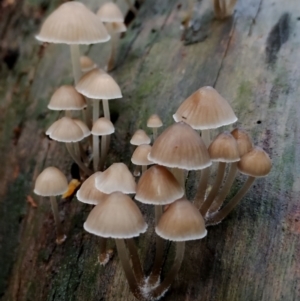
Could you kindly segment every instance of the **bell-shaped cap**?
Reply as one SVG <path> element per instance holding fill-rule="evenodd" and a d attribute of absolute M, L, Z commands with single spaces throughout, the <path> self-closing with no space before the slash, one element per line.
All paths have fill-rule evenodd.
<path fill-rule="evenodd" d="M 112 23 L 106 23 L 105 26 L 107 28 L 108 32 L 113 33 L 119 33 L 126 32 L 127 30 L 127 29 L 126 25 L 122 22 L 116 22 Z"/>
<path fill-rule="evenodd" d="M 84 229 L 88 232 L 98 236 L 109 238 L 122 239 L 130 238 L 138 236 L 147 230 L 147 225 L 138 207 L 130 197 L 119 192 L 114 192 L 108 196 L 108 198 L 93 208 L 84 224 Z"/>
<path fill-rule="evenodd" d="M 223 132 L 216 137 L 210 145 L 208 149 L 209 154 L 212 161 L 230 163 L 239 161 L 240 159 L 237 142 L 236 141 L 234 137 L 228 132 Z"/>
<path fill-rule="evenodd" d="M 147 127 L 152 128 L 158 128 L 163 126 L 163 124 L 160 118 L 157 114 L 154 114 L 150 116 L 147 121 Z"/>
<path fill-rule="evenodd" d="M 48 105 L 49 110 L 81 110 L 88 106 L 87 105 L 84 97 L 76 91 L 76 89 L 72 86 L 64 85 L 57 89 L 52 96 Z"/>
<path fill-rule="evenodd" d="M 240 161 L 238 163 L 238 168 L 240 172 L 249 176 L 256 177 L 261 177 L 265 176 L 270 172 L 272 165 L 271 159 L 270 159 L 268 155 L 262 148 L 255 146 L 251 151 L 242 156 Z"/>
<path fill-rule="evenodd" d="M 198 133 L 194 131 L 191 127 L 183 122 L 176 123 L 167 128 L 155 141 L 150 152 L 149 157 L 150 160 L 157 164 L 173 168 L 179 168 L 189 170 L 196 170 L 203 169 L 211 165 L 209 154 L 205 145 Z"/>
<path fill-rule="evenodd" d="M 163 238 L 168 240 L 175 241 L 186 241 L 200 239 L 206 236 L 207 232 L 205 226 L 205 222 L 198 209 L 189 201 L 183 198 L 183 199 L 178 200 L 171 204 L 161 217 L 155 230 L 158 235 Z"/>
<path fill-rule="evenodd" d="M 111 2 L 106 2 L 100 7 L 96 14 L 100 18 L 102 22 L 112 23 L 113 22 L 124 22 L 124 18 L 123 14 L 120 9 L 115 3 Z"/>
<path fill-rule="evenodd" d="M 109 41 L 110 37 L 101 20 L 81 2 L 71 1 L 73 2 L 67 2 L 61 5 L 47 17 L 43 24 L 39 34 L 36 37 L 39 41 L 51 43 L 80 44 L 91 44 Z"/>
<path fill-rule="evenodd" d="M 88 72 L 97 67 L 97 65 L 92 59 L 87 56 L 81 56 L 80 59 L 80 63 L 81 71 L 84 72 Z"/>
<path fill-rule="evenodd" d="M 34 192 L 35 194 L 43 196 L 55 196 L 64 194 L 68 189 L 68 182 L 66 177 L 58 168 L 54 167 L 48 167 L 42 171 L 37 178 L 35 183 Z"/>
<path fill-rule="evenodd" d="M 177 111 L 173 116 L 173 117 L 176 122 L 183 121 L 189 124 L 193 128 L 199 130 L 212 129 L 231 124 L 237 121 L 237 118 L 228 102 L 213 88 L 208 86 L 201 88 L 195 92 L 184 101 L 179 107 Z"/>
<path fill-rule="evenodd" d="M 65 143 L 73 142 L 77 142 L 85 138 L 85 136 L 81 128 L 77 124 L 77 123 L 70 118 L 68 117 L 63 117 L 52 124 L 46 132 L 46 134 L 50 136 L 51 139 L 61 142 L 67 142 Z"/>
<path fill-rule="evenodd" d="M 92 130 L 92 135 L 98 136 L 109 135 L 115 132 L 115 130 L 114 126 L 110 120 L 104 117 L 100 117 L 102 118 L 97 119 L 93 125 Z"/>
<path fill-rule="evenodd" d="M 172 173 L 165 167 L 157 165 L 154 165 L 145 172 L 141 177 L 137 185 L 137 187 L 135 199 L 145 204 L 162 205 L 169 204 L 180 198 L 184 195 L 184 190 L 182 186 L 178 182 Z"/>
<path fill-rule="evenodd" d="M 240 158 L 241 157 L 243 156 L 250 151 L 253 147 L 252 139 L 251 138 L 245 130 L 240 128 L 236 128 L 231 132 L 232 136 L 236 139 L 238 146 Z"/>
<path fill-rule="evenodd" d="M 136 183 L 134 178 L 128 168 L 124 163 L 114 163 L 106 170 L 97 176 L 95 183 L 97 189 L 107 194 L 117 191 L 128 194 L 135 193 L 136 191 Z"/>
<path fill-rule="evenodd" d="M 87 97 L 95 99 L 113 99 L 122 98 L 122 94 L 120 88 L 113 78 L 100 69 L 96 68 L 83 75 L 78 83 L 77 82 L 76 89 L 77 91 Z"/>
<path fill-rule="evenodd" d="M 138 165 L 145 166 L 153 164 L 153 162 L 148 159 L 148 156 L 151 150 L 151 145 L 145 144 L 141 144 L 143 145 L 139 145 L 135 150 L 132 156 L 131 161 L 133 164 Z"/>
<path fill-rule="evenodd" d="M 96 205 L 104 201 L 108 196 L 108 195 L 96 189 L 95 184 L 95 178 L 102 172 L 96 172 L 87 179 L 85 181 L 81 186 L 76 195 L 78 200 L 81 202 L 89 204 Z"/>
<path fill-rule="evenodd" d="M 135 145 L 150 144 L 151 140 L 149 136 L 148 136 L 144 130 L 143 130 L 140 129 L 135 132 L 130 141 L 130 144 Z"/>
<path fill-rule="evenodd" d="M 91 133 L 91 132 L 87 126 L 82 120 L 78 119 L 73 119 L 74 122 L 80 127 L 83 132 L 84 136 L 85 137 L 89 136 Z"/>

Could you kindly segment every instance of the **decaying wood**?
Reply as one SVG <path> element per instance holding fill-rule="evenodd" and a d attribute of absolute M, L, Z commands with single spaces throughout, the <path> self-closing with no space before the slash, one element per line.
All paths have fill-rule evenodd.
<path fill-rule="evenodd" d="M 172 122 L 172 114 L 183 100 L 201 86 L 212 85 L 230 102 L 239 118 L 238 124 L 251 133 L 254 141 L 269 153 L 273 161 L 273 168 L 269 177 L 258 180 L 237 208 L 222 224 L 208 228 L 208 236 L 200 241 L 188 242 L 184 261 L 178 277 L 164 300 L 204 300 L 291 301 L 300 299 L 300 202 L 300 124 L 299 120 L 300 70 L 300 8 L 298 0 L 239 0 L 233 17 L 220 22 L 212 19 L 212 8 L 198 0 L 193 16 L 193 24 L 186 35 L 186 41 L 181 41 L 180 23 L 182 10 L 187 9 L 184 1 L 146 0 L 121 40 L 117 68 L 112 74 L 122 89 L 124 99 L 111 101 L 116 129 L 108 162 L 122 161 L 129 164 L 132 149 L 128 142 L 130 137 L 138 127 L 146 130 L 146 120 L 152 113 L 158 113 L 167 126 Z M 54 165 L 65 171 L 70 178 L 70 161 L 64 146 L 46 138 L 43 131 L 59 116 L 45 108 L 53 91 L 62 84 L 72 82 L 69 49 L 64 45 L 41 45 L 33 38 L 42 21 L 61 1 L 0 1 L 1 70 L 0 88 L 0 297 L 2 301 L 21 300 L 135 300 L 129 290 L 117 256 L 104 268 L 97 264 L 99 244 L 98 238 L 83 231 L 82 225 L 92 207 L 80 203 L 75 199 L 60 202 L 61 218 L 68 237 L 62 246 L 55 245 L 54 223 L 49 202 L 33 196 L 38 206 L 34 209 L 25 199 L 32 195 L 33 180 L 44 167 Z M 154 251 L 154 237 L 152 229 L 137 241 L 146 272 L 150 270 Z M 103 67 L 109 51 L 109 45 L 96 45 L 81 49 Z M 149 206 L 140 206 L 149 224 L 153 226 L 153 212 Z M 191 172 L 188 179 L 189 197 L 195 193 L 195 174 Z M 234 185 L 234 192 L 240 187 L 245 178 L 240 175 Z M 87 5 L 95 10 L 99 5 L 99 1 L 88 0 Z"/>

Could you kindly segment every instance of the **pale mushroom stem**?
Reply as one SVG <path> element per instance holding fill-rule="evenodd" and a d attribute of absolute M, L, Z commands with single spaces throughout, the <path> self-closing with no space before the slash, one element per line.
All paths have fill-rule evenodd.
<path fill-rule="evenodd" d="M 210 173 L 210 167 L 207 167 L 201 171 L 201 174 L 199 184 L 195 198 L 195 206 L 200 209 L 205 199 L 205 195 L 207 186 L 208 180 Z"/>
<path fill-rule="evenodd" d="M 142 174 L 144 174 L 147 170 L 147 165 L 142 165 Z"/>
<path fill-rule="evenodd" d="M 101 265 L 105 266 L 113 255 L 108 252 L 113 250 L 107 250 L 107 238 L 101 237 L 100 238 L 100 253 L 98 257 L 98 258 L 100 265 Z"/>
<path fill-rule="evenodd" d="M 142 295 L 140 288 L 137 283 L 136 279 L 133 272 L 131 268 L 129 259 L 125 244 L 123 239 L 115 239 L 116 244 L 119 258 L 129 285 L 131 291 L 137 299 L 139 299 L 143 300 Z"/>
<path fill-rule="evenodd" d="M 158 134 L 158 128 L 152 128 L 153 130 L 153 143 L 156 139 Z"/>
<path fill-rule="evenodd" d="M 222 220 L 228 216 L 228 215 L 234 208 L 245 195 L 249 189 L 252 185 L 255 179 L 255 177 L 249 176 L 247 180 L 242 187 L 238 192 L 229 202 L 226 206 L 216 213 L 210 215 L 207 221 L 206 225 L 215 225 L 221 222 L 222 222 Z"/>
<path fill-rule="evenodd" d="M 92 173 L 90 169 L 85 166 L 83 162 L 75 155 L 75 153 L 72 148 L 71 143 L 65 143 L 67 149 L 70 155 L 74 161 L 79 167 L 82 171 L 86 173 L 86 175 L 91 175 Z M 76 142 L 74 146 L 76 147 Z"/>
<path fill-rule="evenodd" d="M 119 39 L 119 33 L 116 33 L 111 30 L 110 32 L 111 38 L 111 53 L 108 62 L 107 67 L 107 71 L 110 71 L 114 69 L 115 65 L 116 55 Z"/>
<path fill-rule="evenodd" d="M 72 59 L 73 75 L 75 84 L 77 84 L 82 74 L 81 71 L 80 62 L 80 58 L 79 45 L 77 44 L 72 44 L 70 45 L 71 59 Z"/>
<path fill-rule="evenodd" d="M 104 163 L 107 155 L 107 141 L 108 135 L 103 135 L 101 138 L 101 150 L 100 169 L 101 171 L 104 167 Z"/>
<path fill-rule="evenodd" d="M 110 119 L 110 113 L 108 99 L 103 99 L 102 101 L 103 107 L 104 117 L 108 119 L 109 121 Z M 106 145 L 107 152 L 108 152 L 110 143 L 110 134 L 107 138 Z"/>
<path fill-rule="evenodd" d="M 201 137 L 203 140 L 207 148 L 208 148 L 208 147 L 210 143 L 210 132 L 207 128 L 207 130 L 201 130 Z"/>
<path fill-rule="evenodd" d="M 135 243 L 133 239 L 131 238 L 126 240 L 127 245 L 128 249 L 132 264 L 133 271 L 135 275 L 138 285 L 141 286 L 144 284 L 144 280 L 145 280 L 144 274 L 139 257 Z"/>
<path fill-rule="evenodd" d="M 200 209 L 200 214 L 201 212 L 202 216 L 206 216 L 205 215 L 213 202 L 217 194 L 221 184 L 223 180 L 225 171 L 226 163 L 223 162 L 219 162 L 219 164 L 216 178 L 213 186 L 208 196 L 202 205 Z"/>
<path fill-rule="evenodd" d="M 94 172 L 98 171 L 99 161 L 99 138 L 97 135 L 93 135 L 93 164 Z M 99 100 L 95 100 L 94 98 L 93 103 L 93 125 L 99 117 Z"/>
<path fill-rule="evenodd" d="M 185 246 L 185 242 L 183 241 L 181 242 L 176 242 L 176 254 L 173 265 L 167 276 L 159 286 L 154 289 L 151 293 L 151 297 L 154 299 L 161 297 L 168 289 L 177 275 L 181 267 L 184 256 Z"/>
<path fill-rule="evenodd" d="M 64 242 L 66 238 L 66 236 L 63 231 L 62 229 L 61 222 L 60 222 L 58 210 L 56 197 L 54 196 L 50 196 L 50 201 L 53 214 L 56 227 L 56 231 L 57 235 L 56 242 L 58 244 L 60 244 Z"/>
<path fill-rule="evenodd" d="M 140 166 L 138 165 L 137 164 L 133 172 L 133 175 L 136 177 L 140 176 Z"/>
<path fill-rule="evenodd" d="M 132 11 L 135 16 L 137 15 L 138 11 L 137 10 L 131 2 L 130 0 L 125 0 L 130 10 Z"/>
<path fill-rule="evenodd" d="M 154 263 L 151 274 L 149 278 L 149 287 L 154 286 L 158 283 L 162 267 L 163 262 L 164 246 L 164 241 L 160 236 L 156 235 L 156 250 Z M 157 227 L 158 222 L 162 215 L 163 210 L 162 209 L 162 205 L 158 205 L 156 206 L 155 207 L 155 224 Z"/>
<path fill-rule="evenodd" d="M 230 169 L 223 187 L 222 188 L 219 194 L 209 209 L 209 213 L 213 213 L 217 211 L 222 205 L 225 199 L 228 194 L 235 179 L 237 172 L 237 162 L 233 162 L 235 163 L 232 163 Z"/>

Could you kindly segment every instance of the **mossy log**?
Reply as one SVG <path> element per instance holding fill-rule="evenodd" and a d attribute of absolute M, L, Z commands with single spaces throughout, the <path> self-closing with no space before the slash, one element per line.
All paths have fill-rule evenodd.
<path fill-rule="evenodd" d="M 295 301 L 300 299 L 300 202 L 300 113 L 299 109 L 300 81 L 300 8 L 298 0 L 239 0 L 233 17 L 222 21 L 214 20 L 211 6 L 198 0 L 193 15 L 193 25 L 186 33 L 183 41 L 180 26 L 182 13 L 188 6 L 182 0 L 145 0 L 121 41 L 117 59 L 118 65 L 112 74 L 122 89 L 124 99 L 112 101 L 112 114 L 116 129 L 107 163 L 121 161 L 130 164 L 131 147 L 128 140 L 137 128 L 147 129 L 145 123 L 150 114 L 159 113 L 166 126 L 172 123 L 172 115 L 183 100 L 201 86 L 212 85 L 231 103 L 239 119 L 238 126 L 242 126 L 252 135 L 254 142 L 268 152 L 274 163 L 270 176 L 258 180 L 240 204 L 223 223 L 208 229 L 208 236 L 200 241 L 188 242 L 183 265 L 176 280 L 163 300 L 240 301 Z M 56 88 L 63 84 L 72 83 L 72 76 L 69 49 L 64 45 L 41 45 L 34 38 L 44 18 L 63 1 L 21 0 L 2 0 L 0 4 L 0 59 L 0 297 L 1 301 L 55 300 L 60 301 L 135 300 L 130 292 L 117 256 L 104 268 L 97 264 L 99 240 L 83 230 L 83 224 L 91 208 L 74 199 L 60 202 L 59 207 L 64 228 L 68 237 L 65 243 L 59 246 L 55 244 L 54 222 L 49 202 L 34 195 L 32 191 L 34 180 L 44 167 L 54 165 L 65 171 L 69 178 L 71 161 L 63 145 L 47 139 L 43 131 L 59 116 L 46 108 L 49 98 Z M 145 270 L 150 271 L 154 253 L 154 234 L 152 228 L 137 241 Z M 96 45 L 81 48 L 103 67 L 108 56 L 109 45 Z M 149 223 L 153 227 L 153 212 L 149 206 L 139 206 Z M 191 171 L 188 183 L 190 197 L 194 195 L 197 176 Z M 99 5 L 99 1 L 87 0 L 87 5 L 95 11 Z M 246 178 L 239 176 L 232 190 L 237 190 Z M 27 202 L 29 195 L 35 200 L 37 207 L 33 207 Z"/>

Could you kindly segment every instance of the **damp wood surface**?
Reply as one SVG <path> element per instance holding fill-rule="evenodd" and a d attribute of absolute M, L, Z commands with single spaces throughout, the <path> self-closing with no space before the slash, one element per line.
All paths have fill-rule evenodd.
<path fill-rule="evenodd" d="M 144 124 L 152 113 L 159 113 L 166 126 L 172 124 L 172 115 L 181 102 L 201 86 L 212 85 L 230 102 L 239 119 L 236 125 L 244 127 L 252 136 L 254 143 L 264 148 L 270 155 L 274 164 L 270 175 L 257 181 L 239 205 L 222 224 L 209 228 L 207 237 L 199 241 L 187 242 L 184 262 L 177 278 L 163 300 L 240 301 L 295 301 L 300 299 L 300 116 L 299 108 L 300 82 L 300 8 L 298 0 L 238 0 L 234 17 L 221 22 L 213 20 L 210 1 L 197 1 L 193 17 L 193 27 L 187 32 L 185 41 L 181 41 L 180 21 L 187 6 L 185 1 L 145 0 L 119 44 L 118 67 L 112 74 L 122 89 L 124 99 L 111 101 L 116 132 L 112 139 L 112 147 L 107 163 L 122 161 L 130 166 L 130 157 L 133 150 L 128 141 L 136 129 L 141 128 L 149 132 Z M 49 202 L 34 195 L 32 191 L 34 180 L 44 167 L 54 165 L 62 169 L 70 179 L 70 161 L 64 146 L 46 138 L 43 132 L 60 114 L 47 110 L 47 104 L 56 87 L 72 82 L 69 48 L 65 45 L 42 46 L 33 38 L 44 19 L 61 1 L 21 0 L 1 0 L 0 5 L 0 222 L 0 300 L 89 301 L 135 300 L 130 292 L 117 256 L 104 268 L 97 264 L 99 240 L 83 230 L 83 224 L 91 208 L 75 200 L 60 201 L 59 208 L 68 239 L 62 246 L 55 245 L 54 223 Z M 151 228 L 136 241 L 146 272 L 150 270 L 154 254 L 153 209 L 148 206 L 139 206 Z M 104 66 L 110 45 L 98 45 L 80 48 L 100 65 Z M 193 197 L 198 176 L 191 172 L 187 182 L 189 198 Z M 99 1 L 89 0 L 85 2 L 93 11 L 99 7 Z M 246 178 L 239 175 L 232 190 L 237 190 Z M 36 209 L 27 202 L 31 196 L 37 205 Z M 174 253 L 170 246 L 167 267 Z M 127 6 L 119 0 L 124 13 Z"/>

